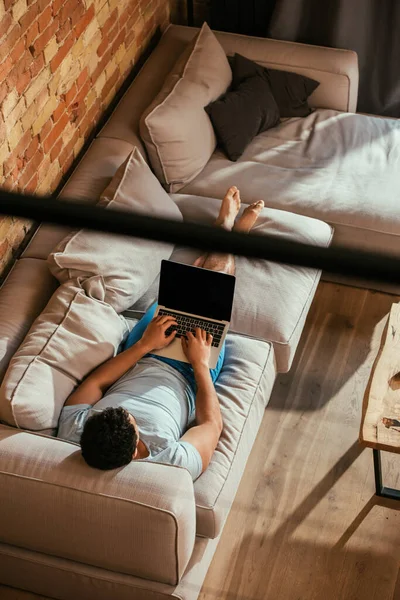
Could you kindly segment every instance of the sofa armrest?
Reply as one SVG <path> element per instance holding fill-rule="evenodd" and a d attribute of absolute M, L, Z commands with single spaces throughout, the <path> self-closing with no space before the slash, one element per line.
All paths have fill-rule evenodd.
<path fill-rule="evenodd" d="M 246 36 L 232 33 L 220 32 L 214 32 L 227 54 L 239 53 L 265 66 L 276 69 L 292 71 L 307 76 L 320 82 L 319 86 L 309 98 L 309 104 L 316 108 L 324 108 L 347 112 L 355 112 L 357 104 L 359 75 L 357 54 L 350 50 L 331 48 L 272 39 Z M 190 27 L 171 25 L 163 36 L 190 41 L 198 30 Z"/>
<path fill-rule="evenodd" d="M 0 425 L 0 541 L 4 543 L 167 584 L 176 585 L 183 574 L 194 548 L 196 524 L 194 490 L 190 474 L 186 470 L 174 466 L 135 460 L 125 468 L 105 472 L 88 467 L 82 459 L 79 446 L 57 439 Z"/>

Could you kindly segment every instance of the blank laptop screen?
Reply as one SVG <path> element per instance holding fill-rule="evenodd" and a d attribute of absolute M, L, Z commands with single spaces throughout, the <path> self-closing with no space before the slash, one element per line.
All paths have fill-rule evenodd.
<path fill-rule="evenodd" d="M 230 321 L 235 283 L 235 277 L 223 273 L 163 260 L 161 268 L 158 304 L 168 308 L 218 320 Z"/>

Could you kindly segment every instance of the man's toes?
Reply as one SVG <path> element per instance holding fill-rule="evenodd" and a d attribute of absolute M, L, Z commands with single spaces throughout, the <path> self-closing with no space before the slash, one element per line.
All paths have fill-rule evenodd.
<path fill-rule="evenodd" d="M 228 198 L 233 199 L 235 195 L 238 191 L 238 188 L 235 186 L 231 186 L 227 191 L 225 197 Z"/>
<path fill-rule="evenodd" d="M 251 206 L 251 208 L 258 210 L 262 210 L 260 209 L 264 208 L 264 201 L 262 200 L 258 200 L 260 201 L 254 202 Z"/>

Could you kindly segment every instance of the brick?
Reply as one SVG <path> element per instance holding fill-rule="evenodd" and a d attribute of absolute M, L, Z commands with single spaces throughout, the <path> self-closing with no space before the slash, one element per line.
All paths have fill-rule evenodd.
<path fill-rule="evenodd" d="M 21 37 L 21 28 L 19 24 L 15 24 L 11 31 L 7 35 L 6 40 L 0 44 L 0 62 L 6 58 L 14 48 L 19 41 Z"/>
<path fill-rule="evenodd" d="M 0 65 L 0 81 L 5 80 L 7 76 L 12 69 L 13 67 L 13 63 L 10 56 L 8 56 L 6 60 L 3 61 Z"/>
<path fill-rule="evenodd" d="M 43 142 L 43 148 L 45 153 L 48 154 L 53 146 L 59 139 L 63 131 L 69 120 L 68 115 L 65 113 L 60 119 L 56 125 L 54 125 L 50 132 Z"/>
<path fill-rule="evenodd" d="M 45 54 L 41 53 L 34 59 L 30 67 L 30 72 L 33 80 L 33 78 L 34 78 L 41 72 L 45 65 L 44 55 Z"/>
<path fill-rule="evenodd" d="M 107 50 L 100 60 L 97 66 L 92 75 L 92 81 L 94 84 L 103 72 L 104 72 L 105 68 L 109 61 L 111 57 L 111 49 L 107 49 Z"/>
<path fill-rule="evenodd" d="M 103 27 L 109 16 L 109 7 L 107 3 L 97 12 L 97 20 L 101 28 Z"/>
<path fill-rule="evenodd" d="M 66 20 L 63 25 L 59 28 L 56 34 L 56 38 L 58 43 L 61 43 L 67 36 L 71 30 L 72 28 L 71 22 L 70 20 Z"/>
<path fill-rule="evenodd" d="M 81 2 L 75 9 L 72 13 L 70 17 L 70 23 L 71 27 L 75 27 L 76 23 L 77 24 L 84 13 L 85 12 L 85 8 L 83 4 Z"/>
<path fill-rule="evenodd" d="M 3 259 L 10 249 L 9 244 L 7 240 L 5 240 L 0 243 L 0 259 Z"/>
<path fill-rule="evenodd" d="M 123 29 L 119 34 L 115 40 L 112 45 L 112 53 L 115 54 L 119 48 L 124 42 L 125 36 L 125 32 Z"/>
<path fill-rule="evenodd" d="M 24 155 L 29 143 L 31 136 L 28 130 L 23 136 L 20 141 L 16 147 L 4 163 L 4 171 L 6 175 L 10 172 L 17 166 L 21 170 L 25 164 Z"/>
<path fill-rule="evenodd" d="M 16 122 L 22 117 L 26 110 L 25 98 L 22 96 L 14 108 L 10 113 L 7 118 L 7 128 L 8 130 L 13 127 Z"/>
<path fill-rule="evenodd" d="M 90 133 L 97 123 L 100 113 L 101 106 L 100 101 L 96 99 L 95 103 L 92 106 L 90 110 L 86 113 L 79 126 L 80 132 L 81 135 L 87 137 L 89 133 Z"/>
<path fill-rule="evenodd" d="M 52 3 L 52 8 L 53 16 L 57 16 L 59 13 L 61 8 L 65 2 L 65 0 L 53 0 Z"/>
<path fill-rule="evenodd" d="M 50 117 L 54 111 L 57 105 L 57 98 L 52 95 L 48 101 L 37 118 L 32 125 L 32 129 L 33 135 L 35 135 L 40 132 L 42 128 L 46 122 Z"/>
<path fill-rule="evenodd" d="M 25 49 L 25 39 L 21 39 L 14 47 L 10 54 L 13 63 L 16 63 L 21 57 L 24 53 Z"/>
<path fill-rule="evenodd" d="M 48 27 L 52 20 L 53 15 L 52 14 L 52 9 L 50 4 L 39 17 L 38 19 L 38 23 L 39 31 L 40 33 L 44 32 L 47 27 Z"/>
<path fill-rule="evenodd" d="M 36 40 L 30 48 L 33 55 L 36 56 L 45 49 L 44 48 L 50 40 L 56 33 L 58 29 L 59 25 L 58 20 L 54 19 L 40 36 Z"/>
<path fill-rule="evenodd" d="M 36 191 L 38 183 L 38 175 L 36 172 L 35 174 L 25 186 L 23 189 L 26 193 L 30 193 L 32 194 Z"/>
<path fill-rule="evenodd" d="M 53 162 L 55 163 L 49 165 L 46 169 L 43 164 L 43 170 L 46 173 L 44 178 L 39 184 L 37 188 L 37 194 L 50 194 L 56 187 L 60 179 L 62 174 L 60 171 L 58 162 Z"/>
<path fill-rule="evenodd" d="M 72 47 L 74 43 L 75 37 L 72 32 L 67 38 L 64 43 L 60 48 L 57 53 L 52 60 L 50 64 L 51 70 L 53 74 L 67 55 L 69 51 Z"/>
<path fill-rule="evenodd" d="M 39 34 L 39 29 L 37 21 L 35 21 L 28 29 L 25 37 L 27 49 L 28 47 L 32 54 L 33 47 L 32 44 L 37 38 Z"/>
<path fill-rule="evenodd" d="M 94 11 L 94 5 L 91 5 L 89 9 L 88 10 L 79 21 L 75 26 L 74 29 L 77 38 L 81 35 L 92 20 L 94 16 L 95 12 Z"/>
<path fill-rule="evenodd" d="M 66 175 L 72 166 L 74 161 L 75 156 L 74 158 L 73 150 L 71 150 L 70 154 L 65 157 L 63 161 L 64 162 L 61 162 L 61 158 L 59 158 L 59 163 L 62 170 L 63 175 Z"/>
<path fill-rule="evenodd" d="M 102 71 L 99 76 L 97 80 L 94 84 L 94 88 L 96 92 L 97 96 L 100 96 L 102 90 L 106 82 L 106 78 L 105 73 L 106 72 Z"/>
<path fill-rule="evenodd" d="M 12 11 L 13 17 L 15 21 L 19 21 L 19 20 L 27 11 L 27 4 L 26 0 L 18 0 L 14 5 Z"/>
<path fill-rule="evenodd" d="M 0 163 L 3 163 L 8 157 L 10 153 L 10 150 L 7 142 L 5 140 L 0 146 Z"/>
<path fill-rule="evenodd" d="M 53 37 L 50 41 L 45 48 L 43 53 L 45 62 L 48 63 L 52 60 L 57 53 L 58 51 L 58 46 L 57 42 L 56 37 Z"/>
<path fill-rule="evenodd" d="M 39 148 L 35 154 L 32 158 L 26 165 L 22 175 L 19 180 L 19 184 L 23 189 L 37 173 L 38 169 L 43 161 L 44 156 L 43 151 Z"/>
<path fill-rule="evenodd" d="M 80 3 L 80 0 L 67 0 L 58 14 L 59 18 L 60 24 L 63 24 L 73 13 Z"/>
<path fill-rule="evenodd" d="M 32 103 L 28 108 L 25 113 L 21 119 L 21 123 L 23 130 L 24 131 L 25 131 L 29 130 L 34 121 L 37 117 L 37 109 L 35 103 Z"/>
<path fill-rule="evenodd" d="M 38 15 L 40 11 L 38 2 L 35 2 L 28 7 L 27 11 L 19 20 L 19 24 L 21 28 L 21 36 L 26 32 L 33 23 Z"/>
<path fill-rule="evenodd" d="M 12 110 L 17 103 L 18 101 L 18 94 L 17 92 L 14 88 L 7 96 L 4 101 L 2 107 L 2 113 L 5 119 L 8 115 Z"/>
<path fill-rule="evenodd" d="M 111 28 L 109 30 L 107 34 L 109 40 L 112 42 L 118 34 L 119 29 L 119 25 L 118 22 L 115 22 Z"/>
<path fill-rule="evenodd" d="M 6 33 L 12 24 L 12 18 L 10 13 L 6 13 L 0 22 L 0 39 Z"/>
<path fill-rule="evenodd" d="M 74 147 L 73 151 L 75 158 L 78 156 L 84 144 L 84 140 L 85 141 L 83 137 L 80 137 L 76 143 Z"/>
<path fill-rule="evenodd" d="M 47 83 L 50 79 L 50 67 L 46 66 L 40 73 L 32 82 L 25 94 L 26 101 L 28 106 L 30 105 L 41 90 L 47 87 Z"/>
<path fill-rule="evenodd" d="M 108 78 L 105 84 L 101 93 L 101 98 L 104 99 L 117 82 L 119 76 L 119 72 L 117 68 L 109 79 Z"/>
<path fill-rule="evenodd" d="M 25 152 L 24 157 L 26 162 L 29 162 L 32 158 L 36 152 L 39 146 L 39 137 L 37 134 L 31 141 L 28 146 Z M 30 131 L 26 132 L 30 134 Z"/>
<path fill-rule="evenodd" d="M 64 101 L 67 107 L 70 106 L 75 97 L 77 92 L 77 88 L 76 83 L 73 83 L 73 84 L 69 90 L 64 94 Z"/>
<path fill-rule="evenodd" d="M 76 40 L 71 52 L 72 55 L 75 60 L 79 58 L 80 60 L 84 60 L 85 59 L 83 42 L 83 38 L 81 36 L 80 38 Z"/>
<path fill-rule="evenodd" d="M 13 128 L 11 130 L 8 135 L 8 141 L 10 148 L 11 151 L 13 151 L 20 141 L 23 136 L 24 132 L 22 128 L 21 122 L 17 122 Z"/>
<path fill-rule="evenodd" d="M 29 67 L 32 62 L 32 58 L 29 52 L 25 52 L 24 54 L 16 64 L 10 72 L 7 78 L 7 83 L 10 89 L 16 86 L 16 84 L 20 76 L 29 69 Z"/>
<path fill-rule="evenodd" d="M 6 81 L 2 81 L 4 82 L 0 83 L 0 104 L 1 104 L 8 93 L 8 89 Z"/>
<path fill-rule="evenodd" d="M 89 92 L 91 88 L 91 83 L 89 79 L 87 79 L 87 80 L 78 93 L 75 98 L 74 102 L 78 104 L 83 104 L 83 103 Z"/>
<path fill-rule="evenodd" d="M 101 42 L 97 49 L 97 54 L 100 58 L 102 56 L 109 46 L 109 40 L 106 34 L 104 34 Z"/>
<path fill-rule="evenodd" d="M 56 123 L 60 118 L 63 114 L 67 112 L 67 106 L 65 102 L 60 100 L 59 99 L 59 103 L 57 107 L 52 116 L 53 122 Z"/>
<path fill-rule="evenodd" d="M 64 172 L 65 163 L 68 161 L 68 157 L 69 157 L 74 154 L 73 153 L 73 149 L 76 142 L 80 135 L 79 130 L 75 129 L 72 136 L 70 140 L 64 147 L 61 153 L 60 152 L 59 161 L 60 165 Z"/>
<path fill-rule="evenodd" d="M 31 73 L 28 71 L 22 74 L 21 74 L 16 83 L 16 89 L 19 95 L 23 94 L 23 93 L 27 88 L 29 85 L 31 81 Z"/>
<path fill-rule="evenodd" d="M 51 162 L 54 162 L 59 155 L 62 149 L 63 145 L 63 138 L 59 139 L 53 147 L 50 152 L 50 158 Z"/>
<path fill-rule="evenodd" d="M 59 93 L 64 94 L 70 89 L 71 85 L 75 82 L 81 71 L 81 67 L 79 61 L 73 60 L 73 56 L 70 52 L 62 63 L 60 67 L 61 81 L 59 88 Z"/>
<path fill-rule="evenodd" d="M 88 25 L 86 29 L 83 34 L 83 42 L 85 47 L 88 46 L 96 34 L 96 33 L 100 31 L 99 26 L 96 20 L 94 18 Z"/>
<path fill-rule="evenodd" d="M 113 27 L 118 17 L 118 11 L 116 8 L 109 16 L 108 18 L 101 29 L 102 34 L 108 34 L 108 33 Z"/>
<path fill-rule="evenodd" d="M 77 79 L 76 84 L 78 90 L 83 86 L 88 78 L 88 71 L 86 67 L 82 72 Z"/>
<path fill-rule="evenodd" d="M 50 117 L 43 126 L 39 134 L 39 139 L 40 143 L 43 143 L 43 141 L 49 134 L 50 133 L 53 126 L 53 123 Z"/>

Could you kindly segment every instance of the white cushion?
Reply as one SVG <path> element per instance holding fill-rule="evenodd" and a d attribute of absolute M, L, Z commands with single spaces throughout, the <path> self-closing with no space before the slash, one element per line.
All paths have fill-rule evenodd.
<path fill-rule="evenodd" d="M 158 178 L 169 192 L 177 191 L 195 177 L 206 165 L 216 146 L 216 139 L 211 122 L 204 108 L 226 91 L 232 81 L 232 73 L 225 53 L 209 26 L 205 23 L 200 32 L 178 60 L 159 93 L 142 116 L 140 124 L 140 133 L 145 143 L 151 164 Z"/>
<path fill-rule="evenodd" d="M 174 245 L 134 238 L 84 230 L 69 234 L 53 251 L 48 258 L 49 267 L 53 274 L 62 283 L 74 278 L 101 275 L 104 279 L 106 290 L 105 300 L 118 312 L 123 311 L 141 297 L 159 272 L 161 259 L 168 259 L 172 252 Z M 102 195 L 100 203 L 110 209 L 132 211 L 147 215 L 178 220 L 182 219 L 180 211 L 164 190 L 136 147 L 126 161 L 118 170 L 111 182 Z"/>
<path fill-rule="evenodd" d="M 58 288 L 41 314 L 34 322 L 26 337 L 11 361 L 0 389 L 0 418 L 9 425 L 37 431 L 57 428 L 59 415 L 66 399 L 87 374 L 104 361 L 115 355 L 128 329 L 125 319 L 116 313 L 113 308 L 104 302 L 105 294 L 104 282 L 100 276 L 94 276 L 83 281 L 79 280 L 70 281 Z"/>

